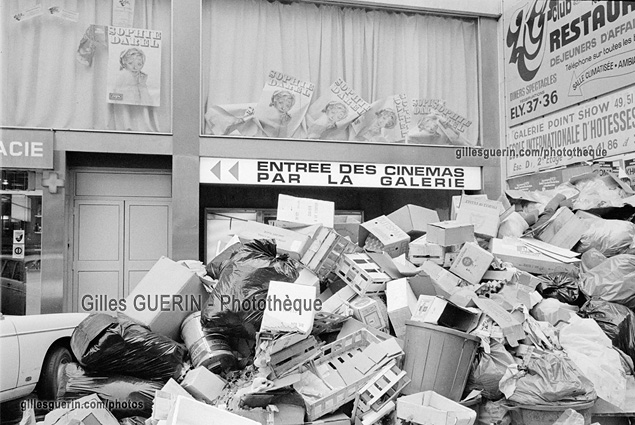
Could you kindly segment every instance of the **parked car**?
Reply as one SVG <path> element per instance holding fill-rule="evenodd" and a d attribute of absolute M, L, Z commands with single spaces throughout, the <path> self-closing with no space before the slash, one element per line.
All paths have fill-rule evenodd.
<path fill-rule="evenodd" d="M 74 357 L 70 348 L 70 338 L 77 325 L 89 315 L 85 313 L 64 313 L 18 316 L 0 314 L 0 357 L 3 361 L 0 376 L 0 403 L 26 396 L 37 390 L 38 397 L 42 400 L 54 400 L 58 398 L 59 392 L 58 387 L 61 365 L 73 361 Z"/>
<path fill-rule="evenodd" d="M 41 260 L 39 255 L 30 256 L 20 259 L 15 259 L 8 255 L 2 255 L 0 258 L 1 278 L 0 285 L 0 309 L 4 314 L 19 315 L 24 315 L 26 312 L 26 295 L 27 275 L 32 271 L 36 271 L 40 269 Z"/>

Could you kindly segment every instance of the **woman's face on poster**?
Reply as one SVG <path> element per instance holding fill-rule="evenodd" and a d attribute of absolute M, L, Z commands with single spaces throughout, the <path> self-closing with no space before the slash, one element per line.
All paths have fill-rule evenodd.
<path fill-rule="evenodd" d="M 330 107 L 326 112 L 327 117 L 330 121 L 335 122 L 339 121 L 343 119 L 347 116 L 347 112 L 345 109 L 338 107 Z"/>
<path fill-rule="evenodd" d="M 125 61 L 126 65 L 126 69 L 133 72 L 138 72 L 143 68 L 144 62 L 142 57 L 138 55 L 130 55 Z"/>
<path fill-rule="evenodd" d="M 291 109 L 294 103 L 293 98 L 292 98 L 288 96 L 278 96 L 274 101 L 274 105 L 277 110 L 282 113 L 288 113 Z"/>
<path fill-rule="evenodd" d="M 431 116 L 424 118 L 420 121 L 418 126 L 420 130 L 428 133 L 433 134 L 437 133 L 438 128 L 439 124 L 438 117 L 434 116 Z"/>

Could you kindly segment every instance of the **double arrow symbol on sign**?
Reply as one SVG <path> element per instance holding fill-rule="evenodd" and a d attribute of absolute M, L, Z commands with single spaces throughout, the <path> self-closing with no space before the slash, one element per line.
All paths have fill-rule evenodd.
<path fill-rule="evenodd" d="M 221 174 L 221 165 L 222 161 L 218 161 L 210 170 L 218 179 L 222 181 Z M 227 171 L 238 181 L 239 179 L 239 162 L 238 161 Z"/>

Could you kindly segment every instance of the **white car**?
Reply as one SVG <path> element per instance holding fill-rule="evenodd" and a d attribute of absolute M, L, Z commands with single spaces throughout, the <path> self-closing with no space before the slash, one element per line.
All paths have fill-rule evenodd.
<path fill-rule="evenodd" d="M 38 395 L 41 400 L 56 400 L 58 393 L 58 384 L 61 371 L 60 365 L 73 361 L 73 355 L 70 348 L 70 338 L 77 325 L 87 317 L 89 313 L 65 313 L 17 316 L 9 315 L 4 315 L 0 314 L 0 360 L 2 364 L 0 375 L 0 403 L 27 396 L 37 388 Z"/>

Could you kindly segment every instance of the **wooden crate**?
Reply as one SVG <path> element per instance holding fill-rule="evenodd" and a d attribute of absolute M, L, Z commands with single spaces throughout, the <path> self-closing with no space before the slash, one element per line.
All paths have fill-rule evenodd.
<path fill-rule="evenodd" d="M 386 283 L 392 278 L 382 271 L 380 267 L 365 253 L 343 254 L 339 260 L 336 269 L 336 274 L 359 295 L 363 295 L 377 293 L 385 291 Z"/>
<path fill-rule="evenodd" d="M 322 226 L 316 233 L 308 249 L 302 258 L 301 261 L 307 268 L 314 272 L 319 279 L 324 280 L 336 267 L 340 256 L 346 253 L 352 253 L 359 249 L 359 247 L 333 230 Z"/>
<path fill-rule="evenodd" d="M 361 329 L 357 331 L 322 347 L 319 354 L 309 361 L 300 367 L 299 371 L 303 372 L 308 370 L 313 371 L 317 370 L 317 366 L 330 362 L 344 362 L 344 358 L 351 358 L 356 354 L 361 351 L 372 343 L 378 343 L 381 341 L 371 333 L 365 329 Z M 336 410 L 344 404 L 354 399 L 358 391 L 374 376 L 373 373 L 369 373 L 360 379 L 347 387 L 338 389 L 319 399 L 309 398 L 305 398 L 305 406 L 308 419 L 312 421 Z M 379 364 L 373 369 L 378 370 L 383 364 Z"/>
<path fill-rule="evenodd" d="M 352 415 L 356 424 L 365 425 L 369 425 L 376 422 L 392 410 L 385 407 L 391 402 L 394 409 L 394 401 L 400 394 L 402 390 L 410 381 L 405 371 L 400 369 L 394 360 L 376 374 L 365 386 L 358 391 L 355 401 Z"/>

